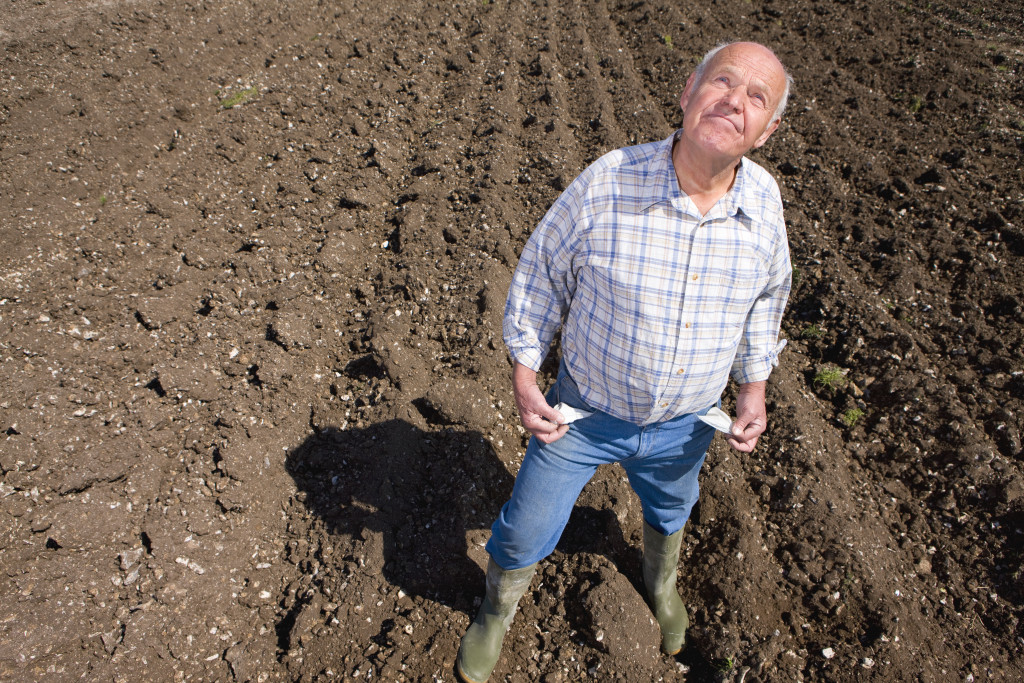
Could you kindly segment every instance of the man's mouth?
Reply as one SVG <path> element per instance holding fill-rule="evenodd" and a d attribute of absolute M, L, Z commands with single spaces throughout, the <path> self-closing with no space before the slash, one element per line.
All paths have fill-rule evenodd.
<path fill-rule="evenodd" d="M 726 114 L 712 114 L 710 118 L 721 119 L 729 125 L 735 130 L 740 133 L 743 133 L 739 123 L 730 117 Z"/>

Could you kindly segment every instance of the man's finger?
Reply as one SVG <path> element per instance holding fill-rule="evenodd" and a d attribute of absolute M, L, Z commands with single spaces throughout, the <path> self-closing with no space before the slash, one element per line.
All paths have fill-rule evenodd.
<path fill-rule="evenodd" d="M 538 414 L 533 413 L 525 415 L 522 421 L 525 428 L 529 431 L 534 434 L 551 432 L 557 429 L 558 425 Z"/>
<path fill-rule="evenodd" d="M 749 431 L 744 433 L 734 434 L 727 437 L 727 443 L 734 449 L 744 452 L 750 452 L 755 447 L 761 433 Z"/>
<path fill-rule="evenodd" d="M 539 439 L 542 443 L 551 443 L 560 438 L 568 431 L 568 425 L 560 425 L 547 419 L 536 413 L 531 413 L 522 420 L 524 428 L 530 433 Z"/>
<path fill-rule="evenodd" d="M 750 422 L 745 424 L 738 420 L 732 424 L 731 435 L 736 438 L 742 440 L 747 440 L 752 437 L 757 437 L 765 431 L 766 425 L 760 420 L 756 418 Z"/>
<path fill-rule="evenodd" d="M 733 423 L 732 428 L 732 432 L 727 438 L 727 443 L 736 450 L 743 452 L 750 452 L 754 449 L 761 434 L 765 431 L 766 427 L 763 421 L 756 418 L 745 425 L 739 420 Z"/>
<path fill-rule="evenodd" d="M 557 426 L 565 424 L 565 418 L 561 413 L 550 406 L 546 402 L 536 411 L 538 416 L 551 423 Z"/>
<path fill-rule="evenodd" d="M 738 441 L 731 437 L 727 438 L 727 443 L 735 450 L 746 453 L 752 452 L 756 446 L 757 442 L 757 437 L 748 442 L 744 442 Z"/>
<path fill-rule="evenodd" d="M 535 433 L 536 438 L 542 442 L 548 444 L 558 440 L 568 432 L 569 425 L 560 425 L 554 431 L 541 434 L 539 433 Z"/>

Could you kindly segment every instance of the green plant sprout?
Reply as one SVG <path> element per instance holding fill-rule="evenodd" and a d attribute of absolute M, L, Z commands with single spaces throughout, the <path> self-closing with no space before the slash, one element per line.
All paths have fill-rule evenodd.
<path fill-rule="evenodd" d="M 801 333 L 801 337 L 815 340 L 820 339 L 824 336 L 825 332 L 823 329 L 816 324 L 812 324 L 805 327 Z"/>
<path fill-rule="evenodd" d="M 851 428 L 864 416 L 864 411 L 858 408 L 854 408 L 846 411 L 841 414 L 840 419 L 845 426 Z"/>
<path fill-rule="evenodd" d="M 846 370 L 833 366 L 828 366 L 818 371 L 813 379 L 814 386 L 823 388 L 833 393 L 847 383 Z"/>
<path fill-rule="evenodd" d="M 231 96 L 221 100 L 221 107 L 224 109 L 229 109 L 241 104 L 256 96 L 259 90 L 255 87 L 251 87 L 240 91 Z"/>

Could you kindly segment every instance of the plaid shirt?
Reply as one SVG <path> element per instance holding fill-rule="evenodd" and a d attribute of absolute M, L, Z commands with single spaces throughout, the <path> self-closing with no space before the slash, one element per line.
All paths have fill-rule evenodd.
<path fill-rule="evenodd" d="M 776 182 L 761 166 L 743 158 L 732 188 L 704 217 L 678 185 L 670 153 L 678 132 L 668 139 L 610 152 L 586 169 L 556 200 L 526 244 L 512 282 L 505 310 L 504 338 L 514 360 L 534 370 L 539 369 L 561 324 L 563 358 L 585 401 L 594 408 L 636 424 L 650 424 L 708 408 L 718 401 L 731 375 L 739 384 L 767 379 L 786 341 L 778 342 L 779 328 L 790 289 L 791 267 L 780 194 Z"/>

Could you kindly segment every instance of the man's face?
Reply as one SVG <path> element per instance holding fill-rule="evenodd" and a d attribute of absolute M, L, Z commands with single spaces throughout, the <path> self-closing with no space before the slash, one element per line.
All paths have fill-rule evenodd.
<path fill-rule="evenodd" d="M 781 64 L 765 47 L 751 43 L 737 43 L 724 48 L 715 55 L 707 66 L 699 83 L 692 74 L 679 102 L 684 112 L 684 135 L 700 149 L 710 156 L 737 160 L 751 149 L 761 147 L 779 124 L 771 119 L 785 87 L 785 76 Z"/>

